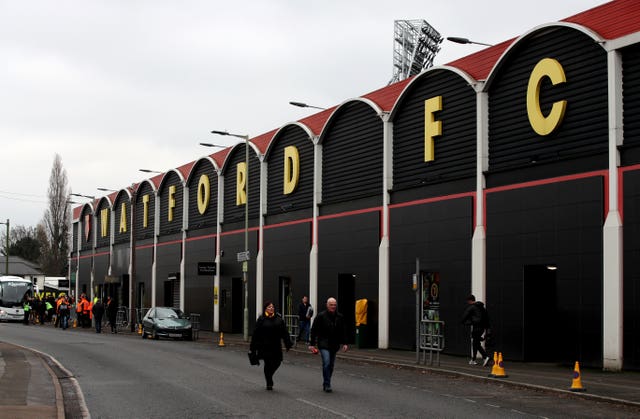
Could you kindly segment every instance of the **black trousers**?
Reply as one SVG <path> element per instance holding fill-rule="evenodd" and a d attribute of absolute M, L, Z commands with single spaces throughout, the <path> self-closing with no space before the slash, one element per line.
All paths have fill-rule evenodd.
<path fill-rule="evenodd" d="M 487 358 L 487 354 L 481 344 L 482 340 L 482 336 L 485 331 L 481 329 L 477 330 L 473 329 L 471 334 L 472 338 L 472 348 L 473 350 L 472 355 L 472 359 L 475 359 L 478 352 L 480 353 L 483 359 Z"/>
<path fill-rule="evenodd" d="M 281 364 L 282 360 L 275 358 L 269 358 L 267 359 L 263 359 L 264 363 L 264 374 L 267 386 L 273 386 L 273 376 L 274 374 Z"/>

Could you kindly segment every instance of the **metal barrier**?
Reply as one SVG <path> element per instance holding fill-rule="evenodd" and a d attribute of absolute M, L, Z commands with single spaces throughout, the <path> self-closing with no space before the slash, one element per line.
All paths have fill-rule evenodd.
<path fill-rule="evenodd" d="M 426 364 L 426 353 L 429 352 L 429 361 L 430 365 L 433 365 L 434 359 L 433 354 L 436 353 L 436 360 L 438 367 L 440 364 L 440 353 L 445 347 L 444 328 L 445 324 L 444 321 L 422 320 L 420 326 L 420 344 L 419 349 L 421 356 L 421 362 Z"/>
<path fill-rule="evenodd" d="M 116 331 L 121 331 L 119 330 L 125 328 L 129 325 L 129 321 L 128 308 L 124 306 L 119 306 L 116 315 Z"/>
<path fill-rule="evenodd" d="M 284 318 L 287 329 L 292 343 L 294 347 L 297 346 L 297 338 L 299 334 L 299 319 L 298 315 L 285 315 Z"/>
<path fill-rule="evenodd" d="M 200 327 L 200 314 L 196 313 L 189 313 L 189 318 L 191 322 L 192 330 L 192 340 L 198 340 Z"/>

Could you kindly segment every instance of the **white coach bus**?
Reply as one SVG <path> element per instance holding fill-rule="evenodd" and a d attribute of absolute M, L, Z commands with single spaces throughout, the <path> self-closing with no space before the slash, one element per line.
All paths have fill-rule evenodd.
<path fill-rule="evenodd" d="M 24 317 L 23 302 L 25 295 L 34 296 L 34 289 L 31 280 L 15 276 L 0 276 L 0 321 L 22 321 Z"/>

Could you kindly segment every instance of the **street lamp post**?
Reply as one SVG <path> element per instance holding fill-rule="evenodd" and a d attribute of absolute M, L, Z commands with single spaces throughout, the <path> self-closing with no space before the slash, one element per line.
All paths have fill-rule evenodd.
<path fill-rule="evenodd" d="M 233 134 L 226 131 L 218 131 L 214 130 L 210 132 L 219 135 L 236 137 L 245 140 L 245 165 L 246 169 L 245 190 L 246 197 L 245 204 L 245 220 L 244 243 L 244 256 L 237 259 L 242 259 L 243 280 L 244 296 L 243 323 L 243 338 L 246 343 L 248 340 L 249 334 L 248 330 L 249 326 L 248 307 L 248 262 L 250 259 L 248 245 L 248 219 L 249 197 L 249 135 L 243 135 Z"/>
<path fill-rule="evenodd" d="M 7 229 L 6 236 L 5 259 L 5 275 L 9 276 L 9 247 L 10 239 L 9 241 L 10 227 L 10 221 L 8 218 L 5 223 L 0 223 L 6 225 Z"/>
<path fill-rule="evenodd" d="M 204 142 L 200 142 L 199 145 L 206 147 L 213 147 L 224 148 L 228 148 L 228 146 L 211 143 Z"/>
<path fill-rule="evenodd" d="M 463 44 L 473 44 L 487 46 L 493 46 L 493 45 L 485 43 L 473 41 L 468 39 L 469 38 L 457 37 L 447 37 L 446 39 L 449 41 L 456 43 Z"/>
<path fill-rule="evenodd" d="M 87 198 L 93 200 L 95 200 L 95 196 L 90 195 L 86 195 L 75 193 L 70 193 L 71 196 L 74 196 Z"/>
<path fill-rule="evenodd" d="M 307 104 L 302 102 L 290 101 L 289 104 L 290 104 L 297 107 L 308 108 L 312 108 L 322 110 L 326 110 L 326 108 L 316 106 Z"/>

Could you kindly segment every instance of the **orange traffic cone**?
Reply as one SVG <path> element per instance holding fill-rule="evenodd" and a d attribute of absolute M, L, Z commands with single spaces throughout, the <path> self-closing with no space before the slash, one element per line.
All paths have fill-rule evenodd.
<path fill-rule="evenodd" d="M 581 381 L 581 375 L 578 361 L 576 361 L 575 364 L 573 374 L 573 378 L 571 387 L 568 389 L 571 391 L 577 392 L 586 391 L 586 388 L 583 387 Z"/>
<path fill-rule="evenodd" d="M 494 352 L 492 369 L 490 375 L 489 373 L 489 377 L 493 377 L 497 376 L 500 372 L 498 364 L 498 353 L 496 352 Z"/>
<path fill-rule="evenodd" d="M 494 375 L 492 370 L 492 374 L 488 376 L 495 378 L 507 378 L 508 376 L 505 371 L 502 353 L 498 353 L 498 360 L 497 364 L 498 366 L 495 374 Z"/>
<path fill-rule="evenodd" d="M 218 346 L 220 347 L 224 347 L 225 345 L 224 341 L 224 337 L 223 332 L 220 332 L 219 341 Z"/>

